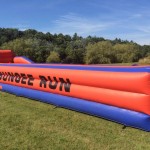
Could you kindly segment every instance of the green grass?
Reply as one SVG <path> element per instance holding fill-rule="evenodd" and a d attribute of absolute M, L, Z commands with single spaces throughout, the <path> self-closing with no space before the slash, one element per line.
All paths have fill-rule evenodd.
<path fill-rule="evenodd" d="M 117 124 L 110 121 L 87 115 L 69 110 L 61 108 L 54 108 L 54 106 L 36 101 L 14 96 L 9 94 L 0 92 L 0 150 L 135 150 L 150 150 L 150 133 L 131 128 L 122 129 L 122 125 Z"/>

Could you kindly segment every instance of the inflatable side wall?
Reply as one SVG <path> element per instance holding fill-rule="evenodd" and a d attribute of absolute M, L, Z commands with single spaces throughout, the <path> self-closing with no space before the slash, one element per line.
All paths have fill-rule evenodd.
<path fill-rule="evenodd" d="M 40 64 L 33 64 L 32 62 L 24 64 L 17 60 L 12 64 L 0 63 L 0 90 L 29 98 L 38 100 L 52 104 L 57 106 L 71 109 L 100 117 L 120 123 L 129 126 L 145 130 L 150 132 L 150 121 L 149 117 L 150 113 L 150 66 L 131 66 L 127 67 L 115 66 L 104 66 L 72 65 L 68 65 Z"/>
<path fill-rule="evenodd" d="M 12 63 L 13 61 L 14 56 L 15 58 L 15 54 L 10 50 L 0 50 L 0 63 Z"/>
<path fill-rule="evenodd" d="M 18 57 L 16 56 L 15 58 L 15 54 L 10 50 L 0 50 L 0 63 L 8 63 L 23 64 L 29 64 L 34 63 L 34 62 L 27 58 L 28 57 L 22 56 Z"/>

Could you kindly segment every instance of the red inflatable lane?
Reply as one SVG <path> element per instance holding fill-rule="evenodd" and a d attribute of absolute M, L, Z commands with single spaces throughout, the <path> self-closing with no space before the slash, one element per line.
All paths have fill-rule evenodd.
<path fill-rule="evenodd" d="M 150 74 L 148 73 L 143 72 L 139 73 L 119 72 L 109 72 L 97 71 L 99 72 L 91 71 L 71 70 L 65 70 L 45 68 L 29 68 L 13 67 L 1 66 L 0 73 L 5 73 L 9 75 L 10 74 L 14 77 L 16 73 L 20 75 L 21 77 L 21 74 L 25 74 L 26 77 L 28 73 L 29 74 L 33 76 L 33 78 L 37 79 L 44 78 L 45 80 L 49 80 L 49 77 L 53 82 L 55 78 L 60 79 L 58 78 L 69 79 L 72 84 L 83 85 L 87 86 L 104 88 L 116 90 L 131 92 L 137 93 L 148 94 L 150 95 Z"/>

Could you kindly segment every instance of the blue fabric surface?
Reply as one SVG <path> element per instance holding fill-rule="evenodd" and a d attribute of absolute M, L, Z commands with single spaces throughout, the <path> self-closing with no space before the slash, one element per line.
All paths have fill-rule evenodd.
<path fill-rule="evenodd" d="M 148 115 L 133 111 L 120 108 L 112 106 L 106 105 L 99 103 L 87 101 L 86 100 L 69 97 L 55 94 L 44 92 L 30 89 L 19 87 L 6 84 L 1 84 L 0 82 L 0 86 L 2 86 L 2 91 L 8 92 L 14 94 L 18 96 L 21 96 L 37 100 L 47 103 L 49 103 L 57 106 L 66 108 L 77 111 L 100 117 L 113 121 L 129 126 L 141 129 L 146 131 L 150 131 L 150 116 Z"/>
<path fill-rule="evenodd" d="M 116 72 L 150 72 L 150 66 L 138 67 L 127 67 L 129 68 L 125 67 L 126 68 L 120 67 L 119 68 L 112 66 L 114 67 L 108 67 L 102 66 L 104 67 L 100 66 L 96 67 L 92 66 L 69 66 L 65 65 L 67 66 L 63 65 L 62 66 L 60 65 L 43 65 L 27 64 L 0 64 L 0 66 L 4 66 L 19 67 L 24 68 L 22 67 L 35 68 L 46 68 L 59 69 L 63 69 L 78 70 L 85 70 L 100 71 Z"/>

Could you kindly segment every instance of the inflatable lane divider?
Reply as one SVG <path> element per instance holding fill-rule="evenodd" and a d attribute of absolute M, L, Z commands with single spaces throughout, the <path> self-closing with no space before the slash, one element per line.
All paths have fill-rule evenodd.
<path fill-rule="evenodd" d="M 115 106 L 110 106 L 99 103 L 87 101 L 83 99 L 72 98 L 70 97 L 54 94 L 49 93 L 35 90 L 19 87 L 6 84 L 1 84 L 0 82 L 0 86 L 4 86 L 3 87 L 2 91 L 11 93 L 17 95 L 33 99 L 38 100 L 43 102 L 52 104 L 57 106 L 66 108 L 77 111 L 85 113 L 99 117 L 103 118 L 119 123 L 124 124 L 122 125 L 133 127 L 147 131 L 150 131 L 150 116 L 145 114 L 120 108 L 114 107 Z"/>
<path fill-rule="evenodd" d="M 100 66 L 102 67 L 98 67 L 88 66 L 90 67 L 84 66 L 70 66 L 56 65 L 58 66 L 50 65 L 43 65 L 42 68 L 46 68 L 61 69 L 77 70 L 85 70 L 100 71 L 116 72 L 150 72 L 150 66 L 142 67 L 127 67 L 129 68 L 125 67 L 104 67 Z M 29 64 L 31 65 L 26 64 L 22 65 L 24 64 L 0 64 L 0 66 L 9 66 L 14 67 L 12 66 L 17 67 L 22 67 L 26 68 L 24 67 L 31 68 L 41 68 L 41 66 L 39 65 Z"/>
<path fill-rule="evenodd" d="M 98 68 L 96 69 L 101 68 L 118 68 L 118 69 L 122 68 L 129 69 L 127 68 L 131 69 L 129 68 L 133 69 L 144 68 L 149 68 L 150 66 L 150 65 L 146 65 L 140 66 L 142 65 L 136 66 L 131 66 L 133 65 L 129 66 L 125 66 L 119 65 L 121 66 L 115 65 L 95 65 L 79 64 L 58 64 L 54 63 L 56 64 L 52 63 L 54 64 L 48 63 L 43 63 L 45 64 L 39 63 L 35 63 L 30 66 L 34 66 L 37 67 L 35 66 L 46 67 L 52 67 L 50 66 L 54 67 L 58 67 L 56 66 L 63 67 L 73 67 L 77 68 L 75 67 L 79 68 L 84 67 L 88 69 L 89 68 Z M 17 56 L 14 58 L 24 58 L 31 61 L 30 59 L 24 56 Z M 26 66 L 28 64 L 11 64 L 15 66 L 18 65 L 22 65 Z"/>
<path fill-rule="evenodd" d="M 94 64 L 96 65 L 92 64 L 94 65 L 90 64 L 91 65 L 87 64 L 69 64 L 55 63 L 34 63 L 34 65 L 38 66 L 42 66 L 40 67 L 45 66 L 76 66 L 83 67 L 83 66 L 88 68 L 89 67 L 96 67 L 94 68 L 103 67 L 108 67 L 123 68 L 136 68 L 134 67 L 139 68 L 144 67 L 142 66 L 147 67 L 149 67 L 149 65 L 143 65 L 143 66 L 139 65 L 134 65 L 134 64 L 130 66 L 126 65 L 128 66 L 117 65 L 109 64 L 111 65 L 106 64 L 102 64 L 98 65 Z M 22 57 L 24 57 L 23 55 Z"/>
<path fill-rule="evenodd" d="M 113 90 L 109 89 L 97 88 L 88 86 L 84 86 L 73 84 L 68 80 L 69 81 L 66 81 L 62 79 L 58 81 L 57 79 L 55 82 L 51 81 L 48 82 L 44 80 L 41 80 L 35 79 L 31 76 L 21 78 L 18 76 L 14 77 L 14 76 L 1 75 L 0 78 L 0 82 L 3 83 L 28 88 L 51 93 L 59 94 L 67 96 L 79 98 L 88 100 L 89 101 L 93 101 L 119 107 L 140 112 L 147 114 L 150 114 L 150 95 L 135 93 L 130 92 Z M 84 94 L 87 93 L 89 94 Z"/>
<path fill-rule="evenodd" d="M 19 76 L 23 78 L 27 78 L 28 75 L 32 76 L 35 79 L 44 80 L 48 82 L 51 81 L 62 80 L 66 81 L 67 80 L 71 82 L 73 84 L 86 86 L 103 88 L 121 91 L 125 91 L 129 92 L 146 94 L 150 95 L 150 83 L 149 85 L 150 79 L 150 73 L 144 72 L 133 73 L 131 72 L 106 72 L 100 71 L 96 72 L 92 71 L 70 70 L 52 69 L 44 68 L 26 68 L 20 69 L 20 67 L 12 67 L 8 66 L 4 67 L 5 66 L 0 66 L 0 75 L 4 74 L 8 75 L 7 80 L 9 80 L 10 76 Z"/>
<path fill-rule="evenodd" d="M 15 57 L 14 56 L 13 62 L 17 64 L 32 64 L 35 63 L 26 57 L 24 56 L 19 57 L 19 56 Z"/>

